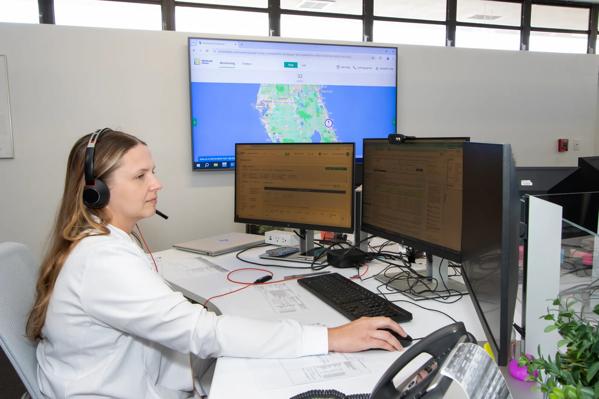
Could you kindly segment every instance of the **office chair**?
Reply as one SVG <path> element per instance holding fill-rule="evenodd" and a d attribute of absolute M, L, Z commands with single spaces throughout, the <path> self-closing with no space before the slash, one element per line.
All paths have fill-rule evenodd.
<path fill-rule="evenodd" d="M 38 269 L 38 265 L 28 248 L 22 244 L 11 242 L 1 242 L 0 247 L 0 346 L 16 371 L 27 390 L 21 399 L 29 397 L 35 399 L 42 398 L 37 381 L 37 371 L 36 346 L 25 336 L 25 329 L 26 321 L 34 299 L 34 292 Z"/>

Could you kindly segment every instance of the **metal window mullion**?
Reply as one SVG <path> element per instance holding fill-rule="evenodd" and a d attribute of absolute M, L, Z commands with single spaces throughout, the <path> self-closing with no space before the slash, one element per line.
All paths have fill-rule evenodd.
<path fill-rule="evenodd" d="M 531 16 L 532 0 L 523 0 L 521 12 L 521 26 L 520 49 L 522 51 L 529 51 L 529 46 L 531 27 Z"/>
<path fill-rule="evenodd" d="M 362 20 L 362 14 L 353 14 L 333 13 L 297 10 L 286 9 L 281 13 L 287 15 L 310 16 L 315 17 L 336 18 L 345 19 Z"/>
<path fill-rule="evenodd" d="M 530 30 L 532 32 L 546 32 L 557 33 L 576 34 L 580 34 L 587 35 L 589 31 L 585 30 L 579 30 L 569 29 L 557 28 L 535 27 L 531 27 Z"/>
<path fill-rule="evenodd" d="M 395 22 L 404 23 L 424 24 L 437 25 L 441 25 L 445 26 L 447 21 L 441 20 L 431 20 L 419 19 L 409 18 L 393 17 L 375 16 L 372 20 L 379 21 Z"/>
<path fill-rule="evenodd" d="M 374 11 L 374 0 L 363 0 L 362 12 L 363 32 L 363 42 L 373 42 L 373 33 Z"/>
<path fill-rule="evenodd" d="M 447 0 L 446 7 L 446 47 L 455 47 L 456 28 L 457 16 L 457 0 Z"/>
<path fill-rule="evenodd" d="M 590 9 L 589 20 L 589 28 L 588 39 L 587 54 L 595 54 L 596 52 L 597 31 L 598 27 L 599 9 L 599 4 L 593 4 Z"/>
<path fill-rule="evenodd" d="M 268 8 L 269 30 L 269 36 L 281 36 L 281 25 L 280 27 L 281 15 L 280 0 L 268 0 Z"/>
<path fill-rule="evenodd" d="M 55 24 L 54 0 L 38 0 L 39 20 L 39 24 Z"/>
<path fill-rule="evenodd" d="M 108 1 L 125 3 L 144 4 L 153 4 L 155 5 L 160 4 L 161 0 L 102 0 L 104 1 Z"/>
<path fill-rule="evenodd" d="M 495 29 L 502 30 L 520 30 L 519 26 L 504 25 L 488 24 L 481 23 L 463 22 L 456 22 L 456 26 L 466 27 L 481 28 Z"/>
<path fill-rule="evenodd" d="M 162 24 L 162 30 L 167 31 L 175 31 L 175 4 L 174 0 L 161 0 Z"/>
<path fill-rule="evenodd" d="M 174 0 L 175 6 L 195 8 L 210 9 L 224 10 L 231 11 L 254 12 L 267 12 L 269 9 L 262 7 L 239 6 L 231 5 L 227 5 L 204 3 L 195 3 L 184 1 Z"/>

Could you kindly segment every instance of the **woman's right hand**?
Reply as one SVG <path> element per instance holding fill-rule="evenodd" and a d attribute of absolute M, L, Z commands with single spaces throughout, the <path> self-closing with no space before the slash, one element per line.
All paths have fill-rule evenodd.
<path fill-rule="evenodd" d="M 387 317 L 363 317 L 341 326 L 328 329 L 328 338 L 329 352 L 356 352 L 371 349 L 382 349 L 390 351 L 398 350 L 402 350 L 403 348 L 398 339 L 393 336 L 389 331 L 385 331 L 385 329 L 391 330 L 397 333 L 402 337 L 407 335 L 400 324 Z"/>

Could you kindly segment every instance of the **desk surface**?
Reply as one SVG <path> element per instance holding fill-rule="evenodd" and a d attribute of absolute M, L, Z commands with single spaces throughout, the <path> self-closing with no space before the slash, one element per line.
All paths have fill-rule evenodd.
<path fill-rule="evenodd" d="M 210 393 L 210 399 L 241 397 L 285 398 L 312 389 L 336 389 L 346 394 L 370 392 L 382 374 L 401 353 L 373 350 L 352 354 L 333 353 L 329 355 L 277 360 L 230 358 L 218 358 Z M 331 327 L 347 323 L 347 319 L 298 285 L 295 280 L 288 280 L 282 283 L 248 287 L 238 292 L 215 299 L 214 303 L 224 314 L 239 315 L 267 320 L 290 318 L 306 324 L 320 324 Z M 161 274 L 189 297 L 199 302 L 206 298 L 232 291 L 242 286 L 226 281 L 226 274 L 231 270 L 249 267 L 255 267 L 236 258 L 234 253 L 213 257 L 208 257 L 172 249 L 155 254 Z M 441 327 L 453 322 L 446 316 L 433 310 L 425 310 L 408 301 L 396 303 L 414 314 L 413 320 L 402 325 L 413 338 L 422 338 Z M 459 302 L 448 304 L 431 301 L 420 301 L 418 305 L 445 312 L 465 324 L 467 330 L 480 340 L 485 340 L 485 336 L 469 296 L 464 296 Z M 375 292 L 380 283 L 371 277 L 385 266 L 375 261 L 370 263 L 362 281 L 354 280 Z M 274 273 L 273 280 L 279 280 L 289 275 L 306 274 L 311 270 L 285 269 L 276 267 L 263 267 Z M 241 281 L 252 281 L 266 273 L 258 271 L 242 271 L 235 273 L 235 278 Z M 255 260 L 265 251 L 263 247 L 249 250 L 243 254 L 244 258 Z M 447 396 L 453 398 L 464 397 L 464 393 L 454 384 Z M 356 269 L 326 269 L 351 277 L 356 275 Z M 379 287 L 392 300 L 406 299 L 403 295 Z M 406 369 L 404 378 L 412 371 Z M 522 389 L 528 391 L 528 383 Z"/>

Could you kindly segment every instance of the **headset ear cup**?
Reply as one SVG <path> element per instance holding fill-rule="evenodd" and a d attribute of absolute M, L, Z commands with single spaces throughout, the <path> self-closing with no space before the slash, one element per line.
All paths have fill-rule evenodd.
<path fill-rule="evenodd" d="M 110 196 L 110 192 L 106 184 L 100 179 L 96 179 L 94 185 L 89 185 L 85 186 L 83 193 L 83 200 L 86 206 L 93 209 L 97 209 L 105 207 L 109 201 Z"/>

